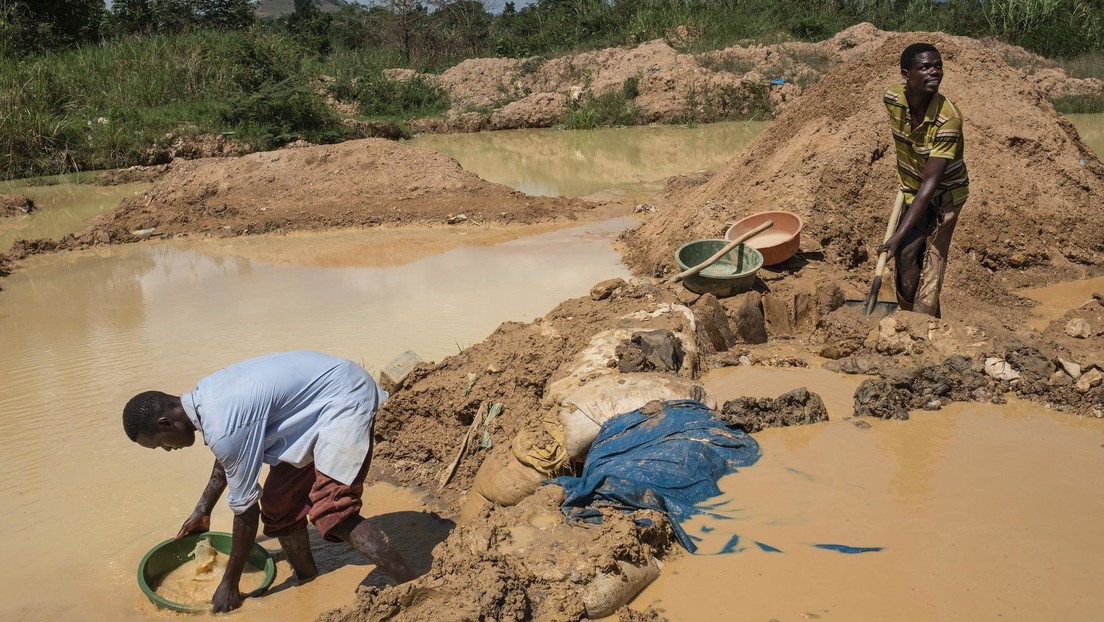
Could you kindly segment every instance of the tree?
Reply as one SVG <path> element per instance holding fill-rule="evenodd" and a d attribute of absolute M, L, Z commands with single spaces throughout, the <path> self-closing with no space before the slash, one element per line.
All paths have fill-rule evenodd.
<path fill-rule="evenodd" d="M 482 0 L 431 0 L 436 10 L 433 15 L 434 19 L 452 39 L 457 40 L 463 45 L 467 54 L 473 57 L 478 56 L 485 50 L 490 31 L 491 15 L 487 10 L 487 6 Z"/>
<path fill-rule="evenodd" d="M 252 27 L 255 21 L 255 16 L 251 0 L 196 0 L 195 12 L 201 24 L 209 28 L 224 30 L 244 30 Z"/>
<path fill-rule="evenodd" d="M 149 0 L 114 0 L 112 7 L 113 20 L 115 31 L 122 34 L 146 34 L 152 31 L 154 26 L 153 12 Z"/>
<path fill-rule="evenodd" d="M 5 54 L 18 55 L 59 48 L 70 47 L 99 40 L 107 10 L 102 0 L 0 0 L 0 32 L 4 35 L 0 47 Z"/>

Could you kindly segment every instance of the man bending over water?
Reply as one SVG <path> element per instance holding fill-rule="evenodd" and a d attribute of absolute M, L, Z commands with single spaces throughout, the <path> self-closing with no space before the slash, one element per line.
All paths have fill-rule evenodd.
<path fill-rule="evenodd" d="M 899 60 L 903 84 L 891 86 L 884 95 L 897 154 L 897 176 L 907 207 L 894 235 L 877 249 L 878 254 L 888 251 L 895 258 L 896 292 L 900 308 L 940 317 L 939 297 L 952 235 L 961 209 L 968 196 L 969 179 L 963 157 L 963 118 L 959 110 L 938 91 L 943 77 L 943 61 L 936 47 L 926 43 L 917 43 L 906 47 Z"/>
<path fill-rule="evenodd" d="M 212 600 L 214 613 L 230 611 L 243 603 L 238 584 L 260 520 L 264 525 L 264 533 L 279 540 L 300 583 L 319 574 L 310 547 L 306 525 L 308 517 L 327 541 L 346 541 L 399 583 L 415 578 L 412 570 L 375 525 L 361 517 L 363 482 L 370 465 L 374 414 L 387 395 L 363 368 L 351 361 L 308 350 L 263 356 L 229 366 L 199 381 L 194 391 L 178 397 L 155 391 L 140 393 L 127 402 L 122 415 L 126 436 L 143 447 L 170 451 L 194 445 L 197 430 L 215 455 L 214 468 L 192 514 L 185 520 L 176 537 L 208 531 L 212 509 L 228 486 L 228 504 L 234 513 L 233 542 L 227 567 Z M 271 466 L 263 487 L 258 482 L 262 462 Z"/>

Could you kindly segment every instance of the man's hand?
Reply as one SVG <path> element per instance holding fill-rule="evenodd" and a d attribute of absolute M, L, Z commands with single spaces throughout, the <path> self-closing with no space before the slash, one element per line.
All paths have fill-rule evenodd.
<path fill-rule="evenodd" d="M 236 583 L 232 584 L 222 581 L 212 597 L 212 613 L 216 614 L 229 612 L 242 606 L 243 601 L 243 597 Z"/>
<path fill-rule="evenodd" d="M 190 534 L 207 532 L 210 528 L 210 514 L 201 512 L 200 510 L 196 510 L 186 519 L 175 537 L 178 540 Z"/>
<path fill-rule="evenodd" d="M 876 248 L 876 254 L 879 255 L 884 252 L 888 252 L 891 257 L 895 257 L 901 241 L 898 236 L 894 235 Z"/>

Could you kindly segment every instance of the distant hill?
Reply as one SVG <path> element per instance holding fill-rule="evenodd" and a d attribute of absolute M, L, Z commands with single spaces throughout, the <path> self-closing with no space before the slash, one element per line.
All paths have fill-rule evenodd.
<path fill-rule="evenodd" d="M 260 17 L 277 17 L 290 14 L 293 10 L 294 6 L 294 0 L 260 0 L 256 6 L 256 14 Z M 330 13 L 339 11 L 341 6 L 347 3 L 342 0 L 313 0 L 323 13 Z"/>

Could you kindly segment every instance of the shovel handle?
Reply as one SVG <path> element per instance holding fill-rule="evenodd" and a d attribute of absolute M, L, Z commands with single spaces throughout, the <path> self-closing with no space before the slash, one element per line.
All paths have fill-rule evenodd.
<path fill-rule="evenodd" d="M 888 251 L 883 251 L 879 256 L 871 289 L 866 303 L 865 314 L 870 316 L 876 304 L 884 270 L 888 260 Z M 899 189 L 887 224 L 886 232 L 883 240 L 883 244 L 887 242 L 891 238 L 897 227 L 904 202 L 904 193 Z"/>
<path fill-rule="evenodd" d="M 719 251 L 709 258 L 699 264 L 669 278 L 666 283 L 676 283 L 688 277 L 696 274 L 714 263 L 726 254 L 746 241 L 773 226 L 773 220 L 767 220 L 758 226 L 733 240 Z"/>

